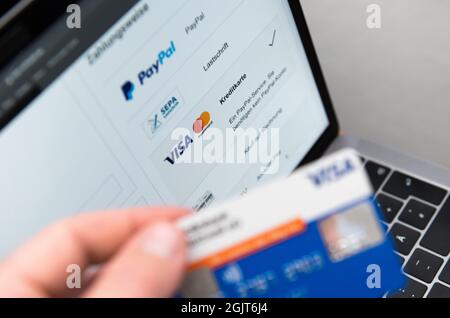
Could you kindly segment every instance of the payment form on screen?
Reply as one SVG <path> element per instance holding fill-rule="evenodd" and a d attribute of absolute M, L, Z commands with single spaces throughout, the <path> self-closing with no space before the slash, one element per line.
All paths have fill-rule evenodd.
<path fill-rule="evenodd" d="M 140 1 L 119 20 L 0 133 L 0 152 L 9 154 L 0 158 L 1 184 L 3 212 L 0 216 L 0 224 L 14 224 L 14 228 L 7 228 L 1 233 L 0 254 L 4 254 L 43 227 L 59 218 L 90 210 L 160 204 L 174 204 L 196 207 L 242 193 L 262 182 L 289 175 L 328 126 L 328 121 L 287 1 L 235 0 L 220 1 L 200 0 L 173 0 L 169 1 Z M 175 165 L 176 156 L 172 153 L 177 144 L 170 135 L 177 126 L 189 128 L 193 136 L 205 127 L 193 125 L 200 117 L 205 125 L 221 129 L 231 128 L 272 127 L 280 129 L 279 172 L 274 175 L 260 176 L 261 165 L 200 164 L 190 165 Z M 251 112 L 243 113 L 237 112 L 245 101 L 262 90 L 266 91 Z"/>

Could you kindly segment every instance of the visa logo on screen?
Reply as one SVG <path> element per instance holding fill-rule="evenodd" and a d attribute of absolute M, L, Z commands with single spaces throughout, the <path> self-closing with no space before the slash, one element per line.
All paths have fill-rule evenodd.
<path fill-rule="evenodd" d="M 153 63 L 146 69 L 141 71 L 137 76 L 137 81 L 139 82 L 140 86 L 144 86 L 146 82 L 150 79 L 155 75 L 159 74 L 160 70 L 164 66 L 166 61 L 170 59 L 176 51 L 175 43 L 171 41 L 168 48 L 163 50 L 158 53 L 155 62 Z M 122 85 L 121 89 L 123 94 L 126 101 L 130 101 L 133 100 L 136 87 L 133 81 L 128 80 Z"/>
<path fill-rule="evenodd" d="M 191 136 L 187 135 L 182 139 L 179 142 L 171 151 L 171 152 L 168 157 L 167 157 L 163 160 L 171 165 L 175 165 L 178 161 L 189 148 L 193 143 L 194 141 Z"/>

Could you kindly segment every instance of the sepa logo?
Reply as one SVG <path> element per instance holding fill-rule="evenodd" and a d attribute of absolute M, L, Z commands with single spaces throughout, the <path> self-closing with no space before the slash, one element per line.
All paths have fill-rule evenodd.
<path fill-rule="evenodd" d="M 172 114 L 179 105 L 179 101 L 176 96 L 172 96 L 163 106 L 161 109 L 161 115 L 165 118 L 166 118 L 171 114 Z"/>
<path fill-rule="evenodd" d="M 150 67 L 138 73 L 138 81 L 142 87 L 144 86 L 147 80 L 151 79 L 154 75 L 159 74 L 160 70 L 164 65 L 166 61 L 170 59 L 176 51 L 175 43 L 172 40 L 168 48 L 159 52 L 154 63 L 152 63 Z M 131 81 L 127 81 L 122 87 L 122 91 L 124 95 L 126 101 L 131 101 L 133 98 L 133 93 L 135 89 L 135 85 Z"/>

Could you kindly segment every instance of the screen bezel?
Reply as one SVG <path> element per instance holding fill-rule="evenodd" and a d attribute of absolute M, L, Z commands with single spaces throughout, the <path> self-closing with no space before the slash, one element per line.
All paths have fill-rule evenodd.
<path fill-rule="evenodd" d="M 320 64 L 302 7 L 301 0 L 288 0 L 297 28 L 299 34 L 318 89 L 322 101 L 329 123 L 329 125 L 298 165 L 297 168 L 303 165 L 313 161 L 321 157 L 332 143 L 337 137 L 339 133 L 339 124 Z"/>
<path fill-rule="evenodd" d="M 298 162 L 297 168 L 303 165 L 321 157 L 334 140 L 338 137 L 339 126 L 332 102 L 325 81 L 311 36 L 300 0 L 287 0 L 293 16 L 302 43 L 318 89 L 327 117 L 329 123 L 326 129 L 299 163 Z M 78 1 L 61 0 L 59 6 L 48 6 L 47 2 L 42 0 L 34 0 L 30 6 L 14 17 L 0 32 L 7 30 L 12 24 L 21 23 L 30 29 L 34 29 L 33 36 L 37 37 L 45 31 L 46 27 L 51 25 L 56 19 L 56 17 L 65 14 L 64 6 Z M 52 18 L 45 19 L 46 23 L 40 17 L 45 10 L 45 16 Z"/>

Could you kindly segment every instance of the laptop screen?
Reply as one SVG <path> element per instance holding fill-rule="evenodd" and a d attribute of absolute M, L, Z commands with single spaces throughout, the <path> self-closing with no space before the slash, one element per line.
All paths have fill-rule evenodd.
<path fill-rule="evenodd" d="M 89 1 L 81 2 L 81 29 L 70 29 L 66 22 L 75 17 L 66 17 L 38 37 L 29 47 L 2 69 L 1 98 L 2 116 L 15 107 L 19 109 L 7 122 L 3 121 L 0 137 L 0 194 L 0 254 L 3 254 L 46 225 L 62 217 L 85 211 L 146 205 L 175 204 L 200 209 L 225 198 L 246 193 L 250 188 L 273 179 L 289 175 L 302 160 L 330 124 L 287 1 L 259 0 L 181 0 L 161 1 L 145 0 L 137 2 L 131 1 Z"/>

